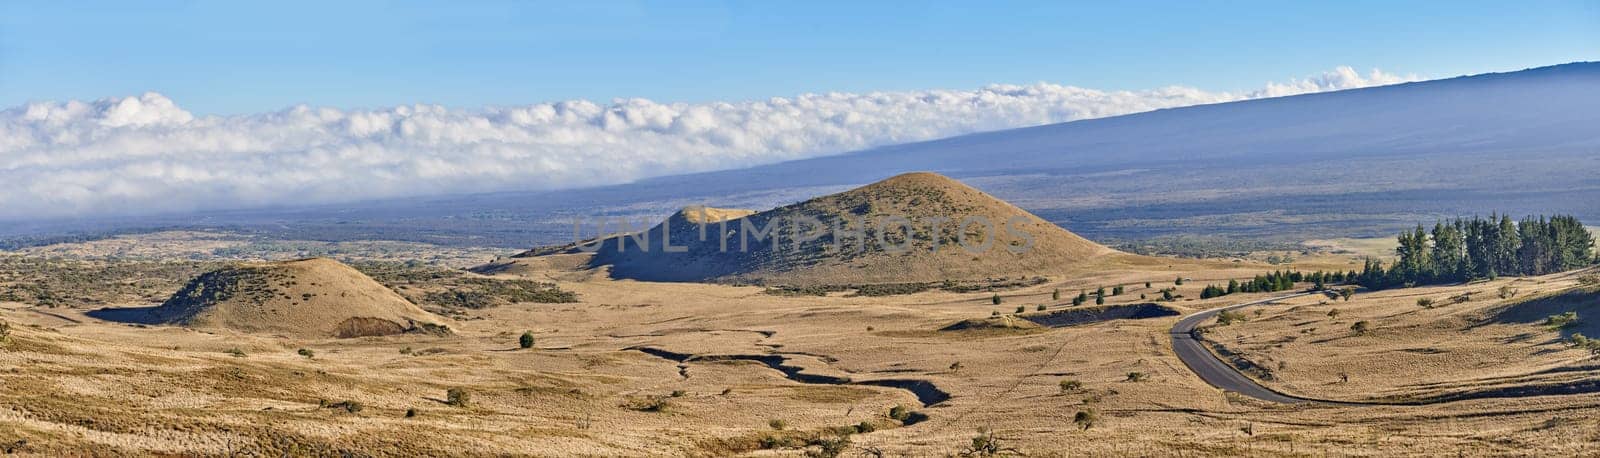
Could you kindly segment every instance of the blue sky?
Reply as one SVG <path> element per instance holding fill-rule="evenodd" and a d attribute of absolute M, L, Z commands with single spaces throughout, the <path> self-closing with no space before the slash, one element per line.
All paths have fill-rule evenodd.
<path fill-rule="evenodd" d="M 1053 82 L 1100 89 L 1139 89 L 1178 84 L 1213 90 L 1238 90 L 1325 71 L 1339 64 L 1435 78 L 1600 58 L 1600 2 L 1183 2 L 1124 5 L 1054 2 L 529 2 L 24 2 L 0 5 L 0 105 L 13 106 L 29 101 L 103 98 L 159 91 L 196 114 L 234 114 L 276 109 L 295 104 L 359 108 L 430 102 L 455 107 L 519 104 L 581 98 L 604 102 L 619 97 L 644 97 L 659 101 L 755 100 L 808 92 L 973 88 L 992 83 Z"/>

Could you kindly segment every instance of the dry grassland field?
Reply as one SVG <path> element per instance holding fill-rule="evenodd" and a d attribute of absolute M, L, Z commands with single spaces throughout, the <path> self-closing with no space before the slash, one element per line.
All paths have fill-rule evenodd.
<path fill-rule="evenodd" d="M 1308 242 L 1304 250 L 1203 259 L 1135 255 L 1110 250 L 1051 226 L 1040 226 L 1039 243 L 1076 259 L 1033 263 L 964 256 L 924 259 L 912 277 L 893 283 L 898 255 L 872 250 L 848 259 L 736 258 L 736 281 L 654 281 L 634 279 L 571 247 L 481 253 L 480 263 L 466 270 L 455 260 L 475 254 L 441 249 L 431 263 L 408 263 L 355 252 L 298 261 L 301 251 L 262 251 L 252 258 L 177 261 L 230 243 L 231 235 L 163 234 L 172 255 L 143 251 L 131 260 L 103 254 L 114 242 L 72 243 L 0 256 L 0 318 L 8 327 L 0 354 L 0 448 L 20 455 L 751 456 L 1576 456 L 1600 454 L 1600 365 L 1576 336 L 1600 334 L 1594 269 L 1440 285 L 1372 290 L 1331 282 L 1319 293 L 1308 276 L 1282 290 L 1206 296 L 1205 288 L 1272 272 L 1350 272 L 1395 239 Z M 857 208 L 945 204 L 1000 215 L 1022 211 L 940 176 L 914 175 L 793 208 L 817 209 L 825 217 Z M 1209 385 L 1175 352 L 1173 328 L 1185 315 L 1254 301 L 1195 330 L 1207 352 L 1263 388 L 1307 401 L 1287 403 L 1258 399 Z M 730 210 L 693 225 L 770 214 Z M 668 268 L 672 260 L 632 258 L 622 262 Z M 829 278 L 878 279 L 875 283 L 829 283 Z M 987 271 L 942 267 L 973 262 Z M 792 271 L 805 282 L 781 282 Z"/>

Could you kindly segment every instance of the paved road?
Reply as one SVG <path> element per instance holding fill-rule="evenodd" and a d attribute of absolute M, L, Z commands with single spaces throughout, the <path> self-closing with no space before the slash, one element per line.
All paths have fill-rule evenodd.
<path fill-rule="evenodd" d="M 1299 293 L 1210 309 L 1190 315 L 1178 321 L 1170 331 L 1173 349 L 1178 357 L 1200 378 L 1215 387 L 1265 401 L 1281 403 L 1299 403 L 1319 401 L 1279 393 L 1263 386 L 1241 373 L 1206 349 L 1203 343 L 1193 338 L 1192 331 L 1200 324 L 1212 318 L 1222 311 L 1319 293 Z"/>

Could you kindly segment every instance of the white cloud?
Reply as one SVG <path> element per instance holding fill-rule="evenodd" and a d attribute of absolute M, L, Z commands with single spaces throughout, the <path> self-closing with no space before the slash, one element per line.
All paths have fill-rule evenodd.
<path fill-rule="evenodd" d="M 556 189 L 619 183 L 654 176 L 741 167 L 975 132 L 1070 121 L 1181 106 L 1396 83 L 1415 79 L 1375 71 L 1364 76 L 1346 66 L 1332 72 L 1240 94 L 1176 87 L 1139 91 L 1103 91 L 1053 84 L 993 85 L 974 90 L 812 94 L 759 101 L 667 105 L 644 99 L 623 99 L 604 105 L 585 100 L 465 110 L 418 104 L 368 112 L 298 106 L 275 112 L 236 116 L 194 116 L 160 93 L 101 100 L 33 103 L 0 111 L 0 219 L 12 220 L 93 215 L 110 215 L 335 202 L 460 192 Z"/>

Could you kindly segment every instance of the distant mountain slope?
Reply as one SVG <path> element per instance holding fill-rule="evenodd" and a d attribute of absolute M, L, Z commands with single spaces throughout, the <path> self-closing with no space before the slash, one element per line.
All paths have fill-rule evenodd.
<path fill-rule="evenodd" d="M 1132 167 L 1215 160 L 1244 166 L 1310 160 L 1343 160 L 1369 156 L 1391 157 L 1436 153 L 1498 153 L 1534 155 L 1555 151 L 1600 152 L 1600 93 L 1600 62 L 1585 62 L 1532 69 L 1378 87 L 1158 110 L 1121 116 L 991 132 L 885 147 L 856 153 L 788 162 L 746 169 L 646 180 L 644 186 L 686 182 L 722 183 L 724 192 L 753 186 L 841 184 L 858 183 L 873 175 L 913 170 L 929 170 L 952 175 L 1032 173 L 1113 166 Z"/>
<path fill-rule="evenodd" d="M 594 243 L 591 267 L 609 267 L 613 277 L 661 281 L 711 281 L 798 285 L 958 281 L 1035 276 L 1056 273 L 1114 251 L 1077 236 L 998 199 L 943 176 L 930 173 L 906 173 L 864 187 L 758 213 L 692 208 L 679 212 L 637 237 L 611 237 Z M 568 254 L 582 252 L 577 246 L 553 251 Z M 778 241 L 769 240 L 768 229 L 778 234 Z M 553 250 L 536 250 L 525 255 L 549 253 Z M 669 251 L 667 243 L 683 251 Z"/>

